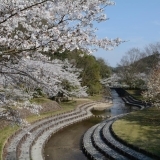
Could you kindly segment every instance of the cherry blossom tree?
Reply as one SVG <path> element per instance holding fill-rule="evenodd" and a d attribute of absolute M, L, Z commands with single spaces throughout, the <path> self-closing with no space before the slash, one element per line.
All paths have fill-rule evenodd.
<path fill-rule="evenodd" d="M 1 77 L 1 82 L 5 84 L 2 85 L 14 85 L 18 86 L 22 88 L 23 87 L 28 90 L 29 92 L 30 88 L 34 89 L 39 87 L 43 89 L 44 87 L 45 92 L 50 96 L 56 95 L 60 88 L 59 84 L 61 84 L 64 79 L 66 80 L 74 86 L 80 86 L 80 79 L 78 79 L 81 69 L 78 69 L 68 62 L 68 60 L 63 61 L 55 59 L 56 60 L 50 61 L 42 60 L 40 56 L 39 60 L 38 57 L 34 58 L 24 58 L 20 60 L 17 64 L 6 63 L 6 65 L 1 67 L 2 72 L 4 76 L 3 79 Z"/>
<path fill-rule="evenodd" d="M 50 97 L 56 96 L 60 92 L 67 96 L 73 96 L 82 97 L 80 96 L 86 97 L 87 95 L 86 91 L 88 87 L 81 87 L 81 79 L 78 78 L 80 74 L 81 69 L 76 68 L 66 60 L 64 61 L 56 60 L 48 61 L 46 56 L 39 56 L 39 54 L 35 57 L 22 58 L 18 63 L 14 64 L 9 62 L 1 68 L 4 75 L 0 78 L 1 86 L 3 86 L 4 91 L 1 97 L 1 104 L 5 110 L 1 116 L 2 117 L 8 120 L 13 120 L 17 123 L 24 123 L 23 119 L 17 118 L 19 114 L 16 111 L 14 106 L 17 106 L 21 108 L 26 108 L 30 110 L 34 113 L 38 113 L 38 109 L 41 109 L 41 107 L 35 104 L 31 104 L 28 100 L 32 98 L 37 88 L 40 88 L 44 93 Z M 63 83 L 64 79 L 70 85 L 69 89 L 64 87 Z M 22 101 L 20 103 L 16 101 Z M 42 62 L 42 57 L 44 58 Z"/>
<path fill-rule="evenodd" d="M 23 56 L 27 54 L 33 54 L 33 51 L 37 50 L 40 51 L 53 51 L 53 53 L 60 48 L 64 51 L 65 49 L 72 50 L 77 49 L 81 49 L 88 52 L 92 51 L 94 46 L 97 46 L 108 50 L 113 48 L 118 45 L 122 42 L 119 38 L 113 40 L 106 38 L 98 40 L 95 33 L 96 30 L 93 26 L 93 22 L 101 22 L 107 20 L 107 18 L 104 12 L 106 6 L 110 5 L 114 5 L 114 2 L 107 0 L 67 0 L 29 0 L 25 1 L 17 0 L 1 0 L 0 13 L 0 38 L 1 54 L 3 58 L 8 58 L 11 56 Z M 92 47 L 92 50 L 89 48 Z"/>
<path fill-rule="evenodd" d="M 2 90 L 0 98 L 1 100 L 1 106 L 9 106 L 2 112 L 0 112 L 0 117 L 4 118 L 9 117 L 8 120 L 15 121 L 22 124 L 22 119 L 18 118 L 19 114 L 17 111 L 12 109 L 13 104 L 23 106 L 16 101 L 20 99 L 26 100 L 31 98 L 35 89 L 38 88 L 42 89 L 48 96 L 54 96 L 60 91 L 67 95 L 86 96 L 86 87 L 81 87 L 81 81 L 79 78 L 79 71 L 66 61 L 64 62 L 56 60 L 51 61 L 40 53 L 49 52 L 53 54 L 58 50 L 60 52 L 67 50 L 71 51 L 75 49 L 80 49 L 87 53 L 91 53 L 98 47 L 108 50 L 112 49 L 123 42 L 121 39 L 117 38 L 112 40 L 108 38 L 98 39 L 96 35 L 96 29 L 94 25 L 95 22 L 99 23 L 108 19 L 104 13 L 106 6 L 112 5 L 116 4 L 112 1 L 108 0 L 31 0 L 24 1 L 20 0 L 0 0 L 0 76 L 0 86 Z M 25 102 L 25 106 L 37 113 L 38 106 Z M 69 90 L 62 85 L 65 80 L 71 86 Z"/>
<path fill-rule="evenodd" d="M 120 77 L 116 74 L 115 73 L 113 74 L 108 78 L 105 78 L 101 79 L 101 84 L 106 86 L 113 87 L 122 87 L 120 83 Z"/>
<path fill-rule="evenodd" d="M 151 102 L 151 104 L 152 102 L 154 106 L 160 107 L 160 65 L 158 65 L 152 72 L 150 76 L 149 77 L 147 85 L 147 91 L 143 92 L 142 96 L 143 94 L 143 96 L 146 100 Z"/>

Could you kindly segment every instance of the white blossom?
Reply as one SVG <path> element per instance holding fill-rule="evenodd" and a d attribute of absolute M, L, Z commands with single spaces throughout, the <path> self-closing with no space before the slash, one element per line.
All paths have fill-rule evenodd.
<path fill-rule="evenodd" d="M 90 53 L 94 52 L 98 46 L 107 50 L 112 49 L 124 41 L 118 38 L 112 40 L 108 38 L 98 39 L 96 35 L 96 28 L 94 28 L 94 22 L 101 22 L 107 20 L 107 16 L 105 14 L 105 7 L 109 5 L 114 5 L 115 3 L 110 0 L 52 0 L 28 0 L 24 1 L 20 0 L 0 0 L 0 88 L 2 89 L 1 94 L 5 96 L 0 98 L 0 105 L 4 107 L 4 111 L 0 113 L 0 117 L 6 118 L 11 121 L 14 121 L 18 124 L 27 124 L 20 116 L 17 110 L 12 108 L 14 106 L 22 108 L 26 108 L 37 114 L 40 107 L 34 104 L 29 103 L 29 101 L 33 96 L 37 89 L 41 89 L 43 93 L 48 95 L 49 97 L 56 96 L 59 92 L 63 92 L 67 96 L 87 96 L 86 92 L 87 88 L 85 86 L 81 87 L 81 80 L 79 77 L 81 70 L 76 68 L 67 61 L 54 60 L 50 62 L 49 58 L 41 54 L 43 52 L 49 52 L 53 54 L 58 50 L 60 52 L 64 52 L 66 49 L 72 51 L 75 49 L 80 49 L 85 52 Z M 64 83 L 69 84 L 66 87 Z"/>
<path fill-rule="evenodd" d="M 24 50 L 36 49 L 48 51 L 49 49 L 55 51 L 61 46 L 65 49 L 71 50 L 80 48 L 85 51 L 89 50 L 90 46 L 95 46 L 101 47 L 107 50 L 113 48 L 123 42 L 119 38 L 112 40 L 107 38 L 99 40 L 97 38 L 95 32 L 96 29 L 93 28 L 93 22 L 99 22 L 107 20 L 104 10 L 106 6 L 110 5 L 114 5 L 114 2 L 107 0 L 68 0 L 58 0 L 54 1 L 44 0 L 32 0 L 26 1 L 16 0 L 5 1 L 7 0 L 1 0 L 0 15 L 0 30 L 1 36 L 0 41 L 0 45 L 7 46 L 15 50 L 20 52 Z M 6 50 L 2 52 L 6 53 Z"/>
<path fill-rule="evenodd" d="M 152 72 L 149 77 L 147 84 L 147 90 L 142 93 L 144 94 L 142 94 L 144 98 L 148 101 L 149 101 L 155 106 L 160 107 L 160 65 L 157 65 L 157 66 Z"/>

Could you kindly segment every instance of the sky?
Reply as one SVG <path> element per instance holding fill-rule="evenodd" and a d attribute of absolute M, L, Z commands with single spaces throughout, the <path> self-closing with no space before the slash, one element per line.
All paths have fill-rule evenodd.
<path fill-rule="evenodd" d="M 105 37 L 113 39 L 118 37 L 121 39 L 126 41 L 126 42 L 117 47 L 113 50 L 112 51 L 108 51 L 100 49 L 98 49 L 98 51 L 94 53 L 94 56 L 103 58 L 110 66 L 115 67 L 120 61 L 127 51 L 128 51 L 132 48 L 138 48 L 142 50 L 148 45 L 152 43 L 160 42 L 160 0 L 115 0 L 113 1 L 117 4 L 113 6 L 107 6 L 106 9 L 106 13 L 109 20 L 106 21 L 95 25 L 98 29 L 97 35 L 100 39 Z"/>

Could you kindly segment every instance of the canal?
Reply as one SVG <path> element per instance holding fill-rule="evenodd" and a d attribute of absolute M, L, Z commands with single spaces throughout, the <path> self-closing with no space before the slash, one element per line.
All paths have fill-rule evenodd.
<path fill-rule="evenodd" d="M 72 125 L 60 131 L 52 136 L 49 141 L 46 145 L 44 151 L 44 155 L 46 160 L 87 160 L 87 159 L 82 152 L 80 142 L 81 144 L 81 139 L 84 133 L 92 126 L 102 121 L 102 119 L 100 118 L 93 118 L 93 117 L 89 119 Z M 111 92 L 113 100 L 113 106 L 110 108 L 103 111 L 93 111 L 91 112 L 95 115 L 101 115 L 105 117 L 115 116 L 123 113 L 127 113 L 132 111 L 136 108 L 130 106 L 126 106 L 123 101 L 118 95 L 115 90 L 111 90 Z"/>

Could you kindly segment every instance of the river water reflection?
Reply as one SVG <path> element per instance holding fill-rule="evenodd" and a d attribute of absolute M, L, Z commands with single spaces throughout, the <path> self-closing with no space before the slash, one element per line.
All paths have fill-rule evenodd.
<path fill-rule="evenodd" d="M 87 159 L 83 154 L 80 148 L 80 141 L 82 136 L 88 128 L 89 128 L 103 120 L 99 118 L 91 118 L 87 120 L 70 126 L 64 129 L 53 135 L 47 144 L 46 144 L 44 152 L 45 158 L 47 160 L 87 160 Z M 131 112 L 133 109 L 133 108 L 129 106 L 125 106 L 124 102 L 123 101 L 118 95 L 115 90 L 113 90 L 111 91 L 113 100 L 113 106 L 109 109 L 104 110 L 106 111 L 92 111 L 93 114 L 98 115 L 102 115 L 106 117 L 111 116 L 119 115 L 119 114 Z"/>
<path fill-rule="evenodd" d="M 92 111 L 93 114 L 98 115 L 103 115 L 105 117 L 115 116 L 121 114 L 130 112 L 136 109 L 137 108 L 126 105 L 125 104 L 121 98 L 119 96 L 115 90 L 111 90 L 112 97 L 113 99 L 112 98 L 113 103 L 112 107 L 103 111 Z"/>

